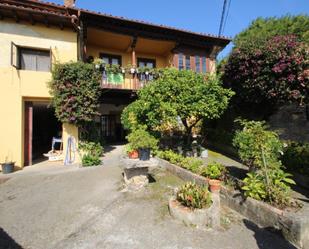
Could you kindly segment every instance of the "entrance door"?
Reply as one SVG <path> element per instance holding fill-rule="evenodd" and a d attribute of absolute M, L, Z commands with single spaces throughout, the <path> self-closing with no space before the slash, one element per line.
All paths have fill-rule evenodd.
<path fill-rule="evenodd" d="M 120 121 L 120 114 L 112 114 L 108 115 L 102 115 L 101 118 L 101 132 L 103 140 L 107 142 L 108 143 L 123 142 L 125 138 L 125 133 Z"/>
<path fill-rule="evenodd" d="M 44 160 L 46 158 L 42 155 L 51 150 L 52 138 L 54 137 L 61 138 L 62 124 L 55 118 L 54 109 L 50 108 L 49 103 L 45 102 L 25 102 L 25 132 L 24 130 L 25 137 L 25 141 L 24 150 L 25 166 L 32 165 L 34 161 Z"/>

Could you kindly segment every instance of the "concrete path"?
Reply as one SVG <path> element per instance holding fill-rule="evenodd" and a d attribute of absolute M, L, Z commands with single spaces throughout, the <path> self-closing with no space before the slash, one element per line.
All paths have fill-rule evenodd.
<path fill-rule="evenodd" d="M 183 184 L 181 180 L 161 170 L 155 171 L 154 176 L 156 182 L 152 183 L 144 190 L 138 193 L 122 192 L 122 172 L 119 159 L 123 148 L 116 146 L 111 148 L 104 159 L 104 166 L 90 168 L 66 167 L 56 166 L 47 170 L 39 170 L 32 174 L 20 173 L 0 185 L 0 248 L 26 248 L 41 249 L 56 248 L 63 249 L 86 248 L 93 249 L 97 248 L 116 249 L 142 249 L 146 248 L 183 249 L 213 248 L 228 249 L 276 249 L 295 248 L 279 236 L 265 229 L 260 229 L 253 224 L 226 209 L 222 211 L 223 216 L 222 221 L 223 228 L 219 231 L 203 230 L 185 226 L 181 223 L 171 218 L 168 213 L 167 202 L 173 191 L 173 187 Z"/>

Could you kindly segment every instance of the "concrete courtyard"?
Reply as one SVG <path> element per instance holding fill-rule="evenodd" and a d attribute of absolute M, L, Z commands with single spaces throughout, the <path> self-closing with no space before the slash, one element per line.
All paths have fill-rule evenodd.
<path fill-rule="evenodd" d="M 0 248 L 25 248 L 29 249 L 68 248 L 141 249 L 145 248 L 184 249 L 212 248 L 225 249 L 276 249 L 295 248 L 283 239 L 280 235 L 269 230 L 259 228 L 252 223 L 226 208 L 222 208 L 222 228 L 218 231 L 188 227 L 170 217 L 167 207 L 167 202 L 175 187 L 181 185 L 182 181 L 174 176 L 162 170 L 155 170 L 153 174 L 155 182 L 150 183 L 147 188 L 137 193 L 127 192 L 122 192 L 122 171 L 119 159 L 122 153 L 122 146 L 114 146 L 106 155 L 104 159 L 104 166 L 89 168 L 79 168 L 75 166 L 48 165 L 26 169 L 8 176 L 0 175 Z"/>

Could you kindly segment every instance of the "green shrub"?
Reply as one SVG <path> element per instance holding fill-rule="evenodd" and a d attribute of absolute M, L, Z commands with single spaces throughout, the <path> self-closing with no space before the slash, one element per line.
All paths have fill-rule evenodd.
<path fill-rule="evenodd" d="M 290 184 L 296 184 L 291 178 L 291 174 L 285 173 L 282 169 L 276 170 L 273 169 L 268 172 L 269 173 L 268 178 L 265 178 L 264 175 L 259 172 L 248 173 L 246 178 L 243 181 L 244 186 L 242 188 L 245 192 L 245 196 L 251 197 L 255 199 L 260 200 L 266 201 L 280 208 L 283 208 L 291 205 L 290 192 Z"/>
<path fill-rule="evenodd" d="M 102 163 L 100 158 L 103 152 L 103 148 L 99 143 L 89 142 L 88 142 L 83 141 L 79 143 L 79 148 L 82 152 L 82 165 L 85 166 L 94 166 L 101 165 L 101 163 Z"/>
<path fill-rule="evenodd" d="M 304 143 L 290 142 L 284 150 L 284 153 L 281 159 L 283 164 L 289 171 L 293 172 L 297 172 L 301 174 L 305 174 L 305 175 L 309 176 L 309 143 Z"/>
<path fill-rule="evenodd" d="M 182 158 L 184 159 L 180 162 L 180 166 L 189 170 L 193 172 L 194 173 L 199 174 L 201 170 L 202 164 L 203 166 L 203 161 L 200 159 L 192 157 L 188 157 L 186 158 Z"/>
<path fill-rule="evenodd" d="M 207 166 L 202 169 L 201 174 L 201 175 L 211 179 L 218 179 L 222 180 L 224 177 L 226 173 L 226 167 L 221 164 L 216 162 L 212 162 L 207 165 Z"/>
<path fill-rule="evenodd" d="M 157 149 L 158 140 L 153 136 L 148 133 L 144 128 L 145 127 L 140 127 L 137 129 L 132 131 L 127 137 L 130 146 L 132 150 L 143 149 L 153 149 L 153 150 Z"/>
<path fill-rule="evenodd" d="M 276 132 L 266 130 L 265 122 L 245 121 L 240 121 L 243 126 L 242 131 L 238 131 L 234 139 L 234 144 L 238 149 L 239 157 L 246 163 L 247 163 L 251 172 L 247 174 L 247 176 L 243 181 L 244 185 L 242 189 L 245 191 L 245 195 L 256 199 L 265 201 L 281 208 L 292 205 L 290 184 L 295 184 L 295 182 L 290 179 L 290 175 L 283 171 L 281 161 L 279 160 L 282 153 L 282 144 Z"/>
<path fill-rule="evenodd" d="M 96 166 L 101 165 L 102 162 L 100 158 L 99 157 L 95 157 L 91 155 L 87 154 L 85 154 L 82 158 L 82 166 L 85 167 Z"/>
<path fill-rule="evenodd" d="M 101 94 L 100 81 L 102 75 L 100 71 L 96 70 L 93 64 L 78 62 L 69 62 L 62 64 L 57 64 L 53 67 L 52 74 L 52 79 L 49 85 L 51 95 L 53 96 L 52 103 L 55 109 L 55 114 L 59 121 L 65 123 L 69 123 L 77 125 L 81 125 L 85 122 L 89 122 L 93 120 L 94 116 L 98 114 L 99 99 Z"/>
<path fill-rule="evenodd" d="M 181 155 L 176 153 L 171 150 L 168 150 L 164 151 L 159 151 L 157 154 L 157 156 L 163 159 L 168 161 L 173 164 L 179 165 L 180 167 L 181 162 L 186 158 Z"/>
<path fill-rule="evenodd" d="M 243 130 L 237 131 L 233 140 L 233 144 L 237 149 L 241 160 L 251 169 L 259 169 L 263 167 L 262 152 L 266 161 L 270 164 L 278 161 L 281 155 L 283 147 L 278 135 L 276 132 L 267 130 L 265 122 L 254 121 L 238 120 L 238 122 L 243 126 Z"/>
<path fill-rule="evenodd" d="M 203 163 L 204 162 L 200 159 L 192 157 L 185 157 L 172 151 L 173 150 L 169 150 L 165 151 L 159 151 L 157 154 L 157 156 L 168 161 L 173 164 L 180 166 L 193 172 L 194 173 L 199 174 L 201 170 Z"/>
<path fill-rule="evenodd" d="M 211 204 L 212 203 L 210 191 L 209 193 L 207 186 L 203 186 L 203 187 L 199 186 L 194 183 L 189 182 L 180 187 L 176 195 L 176 199 L 183 205 L 192 209 L 197 209 L 208 208 Z"/>
<path fill-rule="evenodd" d="M 256 173 L 252 172 L 253 173 L 248 173 L 246 178 L 243 181 L 244 185 L 242 188 L 243 191 L 244 189 L 245 196 L 253 198 L 257 200 L 265 200 L 267 195 L 263 178 L 262 176 Z"/>

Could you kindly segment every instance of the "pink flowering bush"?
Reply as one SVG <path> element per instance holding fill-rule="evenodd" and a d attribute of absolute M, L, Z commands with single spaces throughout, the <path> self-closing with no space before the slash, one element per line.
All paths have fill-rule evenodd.
<path fill-rule="evenodd" d="M 79 125 L 85 122 L 92 121 L 97 112 L 100 94 L 100 78 L 101 76 L 99 71 L 95 69 L 94 65 L 81 62 L 68 62 L 70 63 L 58 64 L 55 65 L 52 72 L 52 80 L 50 83 L 50 91 L 53 98 L 53 104 L 57 118 L 64 123 L 69 123 Z"/>
<path fill-rule="evenodd" d="M 255 42 L 254 40 L 248 41 L 241 46 L 234 49 L 231 54 L 224 68 L 224 81 L 229 83 L 229 85 L 236 93 L 236 97 L 241 101 L 258 104 L 265 101 L 276 103 L 291 101 L 301 103 L 305 102 L 309 92 L 309 49 L 307 44 L 300 42 L 296 36 L 292 35 L 286 35 L 282 36 L 275 36 L 264 42 Z"/>

